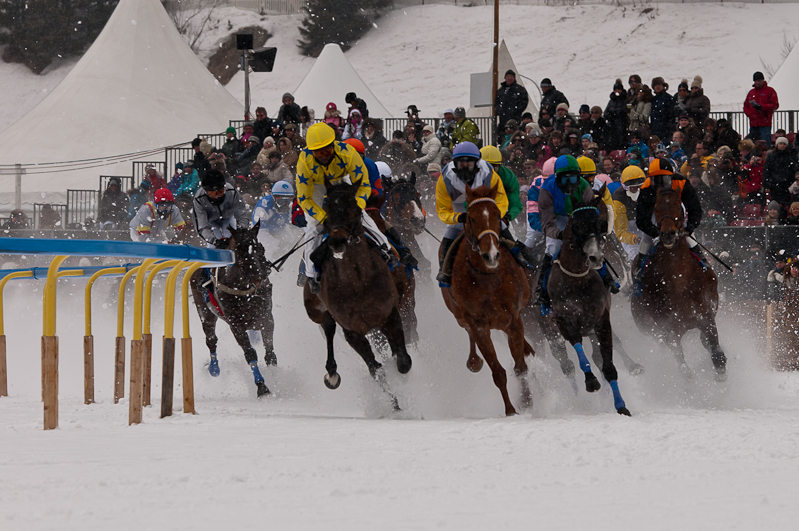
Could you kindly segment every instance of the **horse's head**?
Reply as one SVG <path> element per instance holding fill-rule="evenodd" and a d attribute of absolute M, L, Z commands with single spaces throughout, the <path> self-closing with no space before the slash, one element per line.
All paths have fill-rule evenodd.
<path fill-rule="evenodd" d="M 491 188 L 484 186 L 473 189 L 466 184 L 467 215 L 464 227 L 465 237 L 473 249 L 478 252 L 489 269 L 496 269 L 499 265 L 499 233 L 501 229 L 500 220 L 501 214 L 495 200 L 497 193 L 497 188 Z"/>
<path fill-rule="evenodd" d="M 352 184 L 343 183 L 334 185 L 327 184 L 327 195 L 325 203 L 325 209 L 327 216 L 324 222 L 328 233 L 328 244 L 335 258 L 341 258 L 348 244 L 357 239 L 362 231 L 361 218 L 361 210 L 356 199 L 356 195 L 361 185 L 361 179 Z"/>
<path fill-rule="evenodd" d="M 578 204 L 574 210 L 569 224 L 571 236 L 573 237 L 575 248 L 579 249 L 586 258 L 587 265 L 593 269 L 600 269 L 604 263 L 604 255 L 603 248 L 608 234 L 608 211 L 600 196 L 590 202 Z"/>
<path fill-rule="evenodd" d="M 243 277 L 256 287 L 260 286 L 261 282 L 268 278 L 269 270 L 269 264 L 265 257 L 264 248 L 257 237 L 260 226 L 260 220 L 251 229 L 243 228 L 238 228 L 231 231 L 231 237 L 228 242 L 228 249 L 234 251 L 236 264 Z"/>
<path fill-rule="evenodd" d="M 658 189 L 654 212 L 656 221 L 660 236 L 660 242 L 667 248 L 672 248 L 676 243 L 683 232 L 684 218 L 684 213 L 681 199 L 678 193 L 672 189 Z"/>
<path fill-rule="evenodd" d="M 417 235 L 424 231 L 426 219 L 421 203 L 420 195 L 415 186 L 415 174 L 412 174 L 411 179 L 399 181 L 393 185 L 389 199 L 388 212 L 389 219 L 393 224 L 398 225 L 403 229 L 411 231 Z"/>

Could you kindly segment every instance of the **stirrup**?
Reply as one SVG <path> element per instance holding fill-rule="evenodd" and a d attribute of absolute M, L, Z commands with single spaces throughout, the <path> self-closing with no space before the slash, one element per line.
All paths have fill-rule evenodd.
<path fill-rule="evenodd" d="M 439 282 L 439 287 L 444 288 L 450 288 L 452 279 L 451 280 L 451 275 L 446 275 L 443 271 L 439 271 L 435 279 Z"/>
<path fill-rule="evenodd" d="M 383 243 L 379 248 L 381 254 L 383 258 L 386 262 L 390 269 L 392 269 L 397 266 L 400 262 L 399 260 L 393 252 L 389 251 L 387 247 Z"/>
<path fill-rule="evenodd" d="M 319 293 L 321 289 L 321 285 L 320 284 L 316 278 L 308 277 L 307 282 L 309 286 L 310 292 L 313 294 L 317 294 Z"/>

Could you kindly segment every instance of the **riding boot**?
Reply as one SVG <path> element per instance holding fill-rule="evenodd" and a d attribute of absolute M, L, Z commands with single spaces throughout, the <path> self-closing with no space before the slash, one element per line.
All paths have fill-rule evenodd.
<path fill-rule="evenodd" d="M 538 294 L 537 303 L 541 305 L 541 312 L 542 316 L 546 316 L 551 309 L 551 301 L 547 291 L 543 286 L 544 278 L 551 267 L 552 261 L 552 257 L 545 253 L 539 274 L 537 289 Z"/>
<path fill-rule="evenodd" d="M 390 227 L 385 231 L 385 235 L 391 239 L 400 256 L 400 262 L 407 267 L 415 268 L 418 266 L 418 262 L 405 245 L 397 231 L 394 227 Z"/>
<path fill-rule="evenodd" d="M 639 253 L 634 263 L 633 282 L 633 297 L 640 297 L 642 294 L 642 284 L 644 269 L 644 262 L 647 256 L 646 254 Z"/>
<path fill-rule="evenodd" d="M 503 240 L 514 242 L 514 246 L 510 249 L 519 265 L 524 268 L 533 269 L 534 257 L 531 251 L 525 246 L 523 242 L 516 240 L 507 227 L 501 230 L 500 235 Z"/>
<path fill-rule="evenodd" d="M 453 243 L 454 239 L 444 237 L 442 240 L 441 253 L 439 260 L 440 269 L 435 279 L 439 282 L 439 287 L 451 287 L 451 275 L 445 274 L 443 270 L 443 266 L 445 258 Z"/>

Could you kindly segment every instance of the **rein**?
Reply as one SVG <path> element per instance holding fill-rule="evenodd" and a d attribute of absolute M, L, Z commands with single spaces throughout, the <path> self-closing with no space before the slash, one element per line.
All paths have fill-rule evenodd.
<path fill-rule="evenodd" d="M 232 295 L 237 296 L 248 296 L 253 294 L 257 289 L 253 284 L 249 289 L 245 290 L 240 290 L 228 287 L 218 282 L 216 286 L 219 291 Z"/>
<path fill-rule="evenodd" d="M 478 244 L 481 238 L 486 235 L 492 235 L 497 238 L 497 244 L 499 245 L 500 240 L 500 236 L 497 232 L 490 229 L 487 229 L 483 231 L 478 235 L 475 236 L 470 223 L 470 230 L 474 239 L 467 238 L 473 250 L 477 252 L 478 250 Z M 473 201 L 467 205 L 467 212 L 474 205 L 478 203 L 485 202 L 490 202 L 496 205 L 496 201 L 494 199 L 487 197 L 479 198 Z"/>
<path fill-rule="evenodd" d="M 563 273 L 571 277 L 576 278 L 581 278 L 587 276 L 591 270 L 591 269 L 588 265 L 586 271 L 579 273 L 574 273 L 566 269 L 560 261 L 560 260 L 556 259 L 551 263 L 557 264 Z"/>

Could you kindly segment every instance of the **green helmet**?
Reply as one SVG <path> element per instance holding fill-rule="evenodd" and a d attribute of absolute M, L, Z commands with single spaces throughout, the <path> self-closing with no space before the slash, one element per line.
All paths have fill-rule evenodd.
<path fill-rule="evenodd" d="M 562 155 L 558 157 L 555 163 L 555 173 L 558 174 L 564 173 L 569 174 L 575 173 L 580 174 L 581 170 L 579 165 L 577 161 L 573 156 L 569 155 Z"/>

